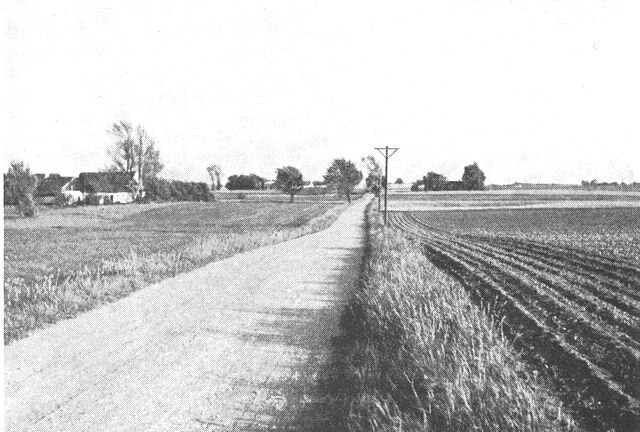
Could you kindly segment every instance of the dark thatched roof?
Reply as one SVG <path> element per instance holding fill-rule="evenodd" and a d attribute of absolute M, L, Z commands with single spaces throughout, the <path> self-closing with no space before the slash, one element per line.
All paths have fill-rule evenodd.
<path fill-rule="evenodd" d="M 38 175 L 38 181 L 35 193 L 35 197 L 55 196 L 60 193 L 63 186 L 73 179 L 70 177 L 64 177 L 57 174 L 51 174 L 47 177 Z"/>
<path fill-rule="evenodd" d="M 108 193 L 131 192 L 129 185 L 133 183 L 134 174 L 125 172 L 84 172 L 79 174 L 79 175 L 75 182 L 74 189 L 86 193 Z"/>

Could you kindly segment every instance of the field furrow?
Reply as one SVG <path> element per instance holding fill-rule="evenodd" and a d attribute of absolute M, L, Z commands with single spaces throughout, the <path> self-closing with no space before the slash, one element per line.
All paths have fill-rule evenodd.
<path fill-rule="evenodd" d="M 524 359 L 530 362 L 532 366 L 553 381 L 565 403 L 598 428 L 602 429 L 611 424 L 635 424 L 638 420 L 638 400 L 626 393 L 622 385 L 612 380 L 609 372 L 595 365 L 587 358 L 567 344 L 566 340 L 550 329 L 527 307 L 523 305 L 497 281 L 477 271 L 476 267 L 459 260 L 455 254 L 449 254 L 437 248 L 426 245 L 425 250 L 428 256 L 436 265 L 454 276 L 466 287 L 477 301 L 484 304 L 499 304 L 503 318 L 505 334 L 510 337 L 516 347 L 520 349 Z"/>
<path fill-rule="evenodd" d="M 610 283 L 604 281 L 596 275 L 582 270 L 569 268 L 558 259 L 551 260 L 540 256 L 533 252 L 529 251 L 525 248 L 517 248 L 496 246 L 490 241 L 480 242 L 487 247 L 492 247 L 496 250 L 501 250 L 504 255 L 520 260 L 537 269 L 546 273 L 562 278 L 573 285 L 580 288 L 582 292 L 591 294 L 600 303 L 604 302 L 626 313 L 635 317 L 640 317 L 640 301 L 638 298 L 639 291 L 633 290 L 627 293 L 622 291 L 626 291 L 620 284 Z"/>
<path fill-rule="evenodd" d="M 510 288 L 510 294 L 528 309 L 550 329 L 565 339 L 567 344 L 588 358 L 596 365 L 610 372 L 610 378 L 624 386 L 634 396 L 640 396 L 640 381 L 637 376 L 640 363 L 637 342 L 623 335 L 613 327 L 600 322 L 598 318 L 591 315 L 572 304 L 556 296 L 545 286 L 536 282 L 525 273 L 515 271 L 507 265 L 475 251 L 475 253 L 456 245 L 439 241 L 427 241 L 428 244 L 454 254 L 457 259 L 475 268 L 477 272 L 487 276 L 501 286 Z"/>
<path fill-rule="evenodd" d="M 567 254 L 561 249 L 554 251 L 548 247 L 539 247 L 533 242 L 530 247 L 528 242 L 505 238 L 489 238 L 480 241 L 496 244 L 506 249 L 512 249 L 534 257 L 557 268 L 568 269 L 578 274 L 589 277 L 606 285 L 614 289 L 621 290 L 636 300 L 640 300 L 640 275 L 636 275 L 634 270 L 625 270 L 615 267 L 621 264 L 615 262 L 608 264 L 604 261 L 577 258 L 569 252 Z"/>
<path fill-rule="evenodd" d="M 505 330 L 536 370 L 541 371 L 557 385 L 567 403 L 592 421 L 602 421 L 604 425 L 636 424 L 640 419 L 640 292 L 640 270 L 633 263 L 610 257 L 584 252 L 563 246 L 559 247 L 512 238 L 456 234 L 432 226 L 410 213 L 395 212 L 390 215 L 391 224 L 422 241 L 425 253 L 435 264 L 461 281 L 479 303 L 493 305 L 492 310 L 499 320 L 504 318 Z"/>
<path fill-rule="evenodd" d="M 550 276 L 551 270 L 543 265 L 537 265 L 535 259 L 510 253 L 505 250 L 480 243 L 475 243 L 460 241 L 454 238 L 450 240 L 462 247 L 490 258 L 498 263 L 495 267 L 499 270 L 506 264 L 517 271 L 516 276 L 526 275 L 534 279 L 534 283 L 540 283 L 553 295 L 556 300 L 571 308 L 578 306 L 591 321 L 601 319 L 611 325 L 614 329 L 604 329 L 614 335 L 621 329 L 627 336 L 619 336 L 626 342 L 631 342 L 636 349 L 640 348 L 640 320 L 638 316 L 640 310 L 632 309 L 632 313 L 628 313 L 606 302 L 602 302 L 603 299 L 592 294 L 591 290 L 582 290 L 588 286 L 572 280 L 570 273 L 565 272 Z"/>

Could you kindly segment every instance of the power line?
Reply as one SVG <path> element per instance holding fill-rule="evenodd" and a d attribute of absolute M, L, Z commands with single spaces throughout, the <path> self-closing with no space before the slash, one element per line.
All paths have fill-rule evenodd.
<path fill-rule="evenodd" d="M 375 148 L 385 159 L 385 171 L 384 194 L 384 225 L 387 226 L 387 193 L 389 180 L 388 173 L 388 161 L 391 156 L 396 153 L 399 148 L 391 148 L 386 146 L 383 148 Z"/>

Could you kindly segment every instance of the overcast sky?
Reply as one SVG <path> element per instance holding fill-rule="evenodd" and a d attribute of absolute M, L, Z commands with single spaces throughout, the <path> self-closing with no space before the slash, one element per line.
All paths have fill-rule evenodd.
<path fill-rule="evenodd" d="M 105 151 L 111 140 L 105 132 L 110 123 L 122 119 L 145 126 L 156 140 L 166 166 L 164 177 L 205 181 L 207 164 L 219 163 L 225 175 L 254 172 L 273 179 L 275 167 L 291 164 L 300 168 L 307 179 L 320 179 L 332 158 L 343 157 L 358 161 L 378 146 L 401 147 L 391 161 L 390 177 L 412 180 L 431 170 L 459 179 L 465 164 L 477 161 L 491 183 L 530 182 L 578 182 L 582 179 L 640 181 L 640 34 L 638 1 L 422 1 L 410 4 L 399 2 L 258 1 L 14 1 L 7 1 L 5 38 L 8 123 L 3 129 L 3 164 L 14 158 L 24 159 L 35 172 L 70 174 L 102 168 L 108 162 Z"/>

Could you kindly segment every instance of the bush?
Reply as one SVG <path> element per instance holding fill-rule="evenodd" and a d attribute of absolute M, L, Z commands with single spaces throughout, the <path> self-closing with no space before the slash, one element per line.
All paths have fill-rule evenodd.
<path fill-rule="evenodd" d="M 100 205 L 100 197 L 93 193 L 90 193 L 85 196 L 81 202 L 82 205 Z"/>
<path fill-rule="evenodd" d="M 37 214 L 37 208 L 34 200 L 32 194 L 28 194 L 21 198 L 18 202 L 18 207 L 21 215 L 25 217 L 35 217 Z"/>
<path fill-rule="evenodd" d="M 76 203 L 73 201 L 68 197 L 64 194 L 60 192 L 59 192 L 55 195 L 54 200 L 54 206 L 59 207 L 63 207 L 74 204 Z"/>
<path fill-rule="evenodd" d="M 208 201 L 211 199 L 210 188 L 208 184 L 200 182 L 186 182 L 174 180 L 170 180 L 155 178 L 147 181 L 145 188 L 145 199 L 149 201 Z"/>
<path fill-rule="evenodd" d="M 237 199 L 244 200 L 248 197 L 247 196 L 245 193 L 238 193 L 237 195 Z"/>
<path fill-rule="evenodd" d="M 7 172 L 4 176 L 4 205 L 17 205 L 20 212 L 23 216 L 32 217 L 36 215 L 36 205 L 33 197 L 37 186 L 37 180 L 36 176 L 32 175 L 28 166 L 23 161 L 12 161 Z"/>

